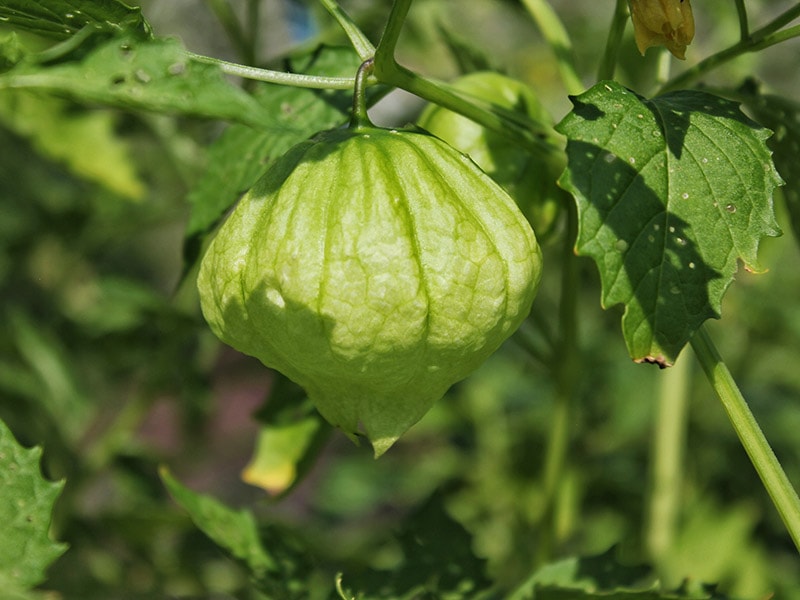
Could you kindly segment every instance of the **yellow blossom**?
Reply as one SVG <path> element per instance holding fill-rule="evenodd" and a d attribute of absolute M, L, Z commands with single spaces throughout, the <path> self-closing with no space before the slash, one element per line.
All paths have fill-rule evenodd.
<path fill-rule="evenodd" d="M 630 4 L 636 44 L 642 54 L 651 46 L 663 45 L 675 56 L 680 59 L 684 59 L 686 47 L 691 43 L 695 33 L 694 22 L 690 0 L 630 0 Z"/>

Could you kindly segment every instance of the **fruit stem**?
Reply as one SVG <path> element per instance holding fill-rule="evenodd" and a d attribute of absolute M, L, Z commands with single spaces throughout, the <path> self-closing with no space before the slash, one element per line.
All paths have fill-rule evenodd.
<path fill-rule="evenodd" d="M 722 360 L 706 328 L 702 325 L 691 339 L 691 345 L 708 379 L 722 403 L 741 443 L 751 460 L 796 546 L 800 551 L 800 499 L 779 462 L 727 367 Z"/>
<path fill-rule="evenodd" d="M 601 60 L 597 75 L 598 81 L 606 80 L 610 80 L 614 78 L 618 54 L 629 15 L 628 0 L 617 0 L 615 10 L 607 39 L 606 45 L 603 56 Z"/>
<path fill-rule="evenodd" d="M 350 123 L 350 127 L 355 129 L 375 127 L 369 118 L 367 110 L 366 93 L 367 81 L 374 68 L 374 60 L 370 58 L 361 64 L 356 74 L 353 98 L 353 105 Z"/>

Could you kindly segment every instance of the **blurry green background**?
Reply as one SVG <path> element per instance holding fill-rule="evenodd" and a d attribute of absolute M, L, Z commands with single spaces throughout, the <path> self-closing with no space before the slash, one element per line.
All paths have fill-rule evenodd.
<path fill-rule="evenodd" d="M 266 522 L 286 527 L 318 548 L 323 572 L 371 563 L 391 567 L 398 559 L 390 534 L 407 514 L 437 491 L 448 514 L 473 534 L 473 553 L 487 560 L 490 575 L 510 587 L 526 576 L 537 559 L 544 452 L 551 427 L 553 386 L 546 369 L 513 339 L 470 379 L 458 385 L 380 461 L 335 431 L 300 486 L 279 500 L 240 481 L 253 450 L 259 425 L 252 415 L 268 397 L 274 376 L 257 362 L 221 346 L 203 324 L 191 276 L 183 282 L 183 233 L 188 214 L 187 195 L 206 167 L 206 149 L 223 128 L 220 123 L 80 106 L 49 97 L 0 92 L 0 416 L 24 445 L 43 445 L 46 476 L 68 481 L 55 511 L 54 536 L 71 547 L 51 568 L 46 586 L 69 598 L 249 597 L 247 578 L 170 501 L 156 471 L 162 463 L 191 488 L 209 493 L 234 506 L 250 506 Z M 800 598 L 798 556 L 712 391 L 686 349 L 673 373 L 631 363 L 620 334 L 619 309 L 601 310 L 595 266 L 581 261 L 579 348 L 581 375 L 573 405 L 568 462 L 558 493 L 556 556 L 599 553 L 616 544 L 622 560 L 657 559 L 670 586 L 685 579 L 714 583 L 733 597 Z M 779 200 L 784 237 L 764 242 L 761 255 L 767 274 L 741 273 L 723 303 L 723 320 L 709 328 L 792 481 L 800 486 L 800 280 L 798 248 Z M 442 80 L 457 76 L 460 63 L 442 33 L 468 43 L 492 65 L 531 84 L 558 121 L 570 108 L 551 53 L 519 2 L 416 0 L 399 52 L 403 64 Z M 260 61 L 274 65 L 293 46 L 346 41 L 316 4 L 270 0 L 263 2 Z M 157 35 L 178 35 L 193 52 L 240 60 L 208 4 L 200 0 L 149 0 L 141 4 Z M 674 524 L 653 518 L 652 459 L 660 397 L 686 399 L 686 435 L 678 445 L 682 478 L 671 487 L 677 502 Z M 768 91 L 797 99 L 800 91 L 800 45 L 794 41 L 724 66 L 707 81 L 716 86 L 734 87 L 754 75 Z M 573 39 L 583 82 L 591 86 L 611 18 L 613 2 L 552 1 Z M 673 73 L 738 39 L 734 2 L 696 2 L 697 35 L 684 63 L 673 62 Z M 627 30 L 617 78 L 643 95 L 655 90 L 656 51 L 640 57 Z M 545 248 L 546 274 L 533 312 L 551 321 L 558 304 L 559 249 L 555 241 Z M 423 104 L 398 92 L 375 107 L 376 121 L 400 125 L 415 118 Z M 388 3 L 359 0 L 342 3 L 375 42 L 383 25 Z M 794 2 L 763 1 L 747 3 L 754 28 Z M 525 330 L 536 339 L 541 334 L 533 324 Z"/>

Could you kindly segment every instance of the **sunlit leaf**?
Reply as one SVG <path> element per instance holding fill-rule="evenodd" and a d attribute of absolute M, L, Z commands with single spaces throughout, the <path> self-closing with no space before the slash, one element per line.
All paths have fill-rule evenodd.
<path fill-rule="evenodd" d="M 26 449 L 19 445 L 6 425 L 0 420 L 0 521 L 3 525 L 0 537 L 0 588 L 5 599 L 7 593 L 18 589 L 18 594 L 44 581 L 46 568 L 66 550 L 66 545 L 54 542 L 48 537 L 53 506 L 63 487 L 63 482 L 55 483 L 45 480 L 40 473 L 39 465 L 41 448 Z"/>
<path fill-rule="evenodd" d="M 733 102 L 699 91 L 680 91 L 647 100 L 613 82 L 604 82 L 573 99 L 574 109 L 556 128 L 568 137 L 568 167 L 560 183 L 576 196 L 579 212 L 578 253 L 592 257 L 598 265 L 603 286 L 602 299 L 604 307 L 624 303 L 623 332 L 632 359 L 669 366 L 694 332 L 707 318 L 720 316 L 722 296 L 733 279 L 739 260 L 751 271 L 758 271 L 757 251 L 761 238 L 780 234 L 773 212 L 772 192 L 780 182 L 765 141 L 771 133 L 746 117 Z"/>
<path fill-rule="evenodd" d="M 200 62 L 190 57 L 177 39 L 140 40 L 126 38 L 111 40 L 96 48 L 81 60 L 45 65 L 23 62 L 0 76 L 0 93 L 4 89 L 23 89 L 38 90 L 67 96 L 77 101 L 131 109 L 137 109 L 236 121 L 258 127 L 275 125 L 276 119 L 244 91 L 226 80 L 218 67 Z"/>

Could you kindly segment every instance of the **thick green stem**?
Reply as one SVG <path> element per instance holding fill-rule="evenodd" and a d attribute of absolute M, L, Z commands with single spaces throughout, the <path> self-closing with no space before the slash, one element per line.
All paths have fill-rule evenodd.
<path fill-rule="evenodd" d="M 779 30 L 800 15 L 800 3 L 784 12 L 764 27 L 750 34 L 732 46 L 708 57 L 666 83 L 658 92 L 662 93 L 681 88 L 712 70 L 746 53 L 758 51 L 795 37 L 800 37 L 800 26 L 792 27 L 782 31 Z"/>
<path fill-rule="evenodd" d="M 692 338 L 691 345 L 711 384 L 720 399 L 741 442 L 772 500 L 796 546 L 800 551 L 800 499 L 770 446 L 729 371 L 716 349 L 706 329 L 702 326 Z"/>
<path fill-rule="evenodd" d="M 614 78 L 618 54 L 627 22 L 629 17 L 628 4 L 628 0 L 617 0 L 616 6 L 608 36 L 605 50 L 598 71 L 598 81 L 606 80 L 610 80 Z"/>
<path fill-rule="evenodd" d="M 356 77 L 353 100 L 353 106 L 350 124 L 350 127 L 356 129 L 363 127 L 374 127 L 368 116 L 367 109 L 366 94 L 367 80 L 373 69 L 374 64 L 371 58 L 360 65 Z"/>
<path fill-rule="evenodd" d="M 536 23 L 541 33 L 552 49 L 555 55 L 563 83 L 569 94 L 576 95 L 581 93 L 585 89 L 575 66 L 571 40 L 559 17 L 546 0 L 523 0 L 523 4 Z"/>
<path fill-rule="evenodd" d="M 746 40 L 749 36 L 749 27 L 745 3 L 744 0 L 735 0 L 736 7 L 740 26 L 740 40 L 742 41 Z"/>
<path fill-rule="evenodd" d="M 352 45 L 362 62 L 367 60 L 374 56 L 375 52 L 375 48 L 369 40 L 348 15 L 339 5 L 335 0 L 320 0 L 321 4 L 334 18 L 346 34 Z"/>
<path fill-rule="evenodd" d="M 645 543 L 651 559 L 658 565 L 672 546 L 679 507 L 683 468 L 683 452 L 686 434 L 687 412 L 691 364 L 687 359 L 677 361 L 674 366 L 659 373 L 661 379 L 660 384 L 652 447 L 651 473 L 647 521 L 645 531 Z"/>

